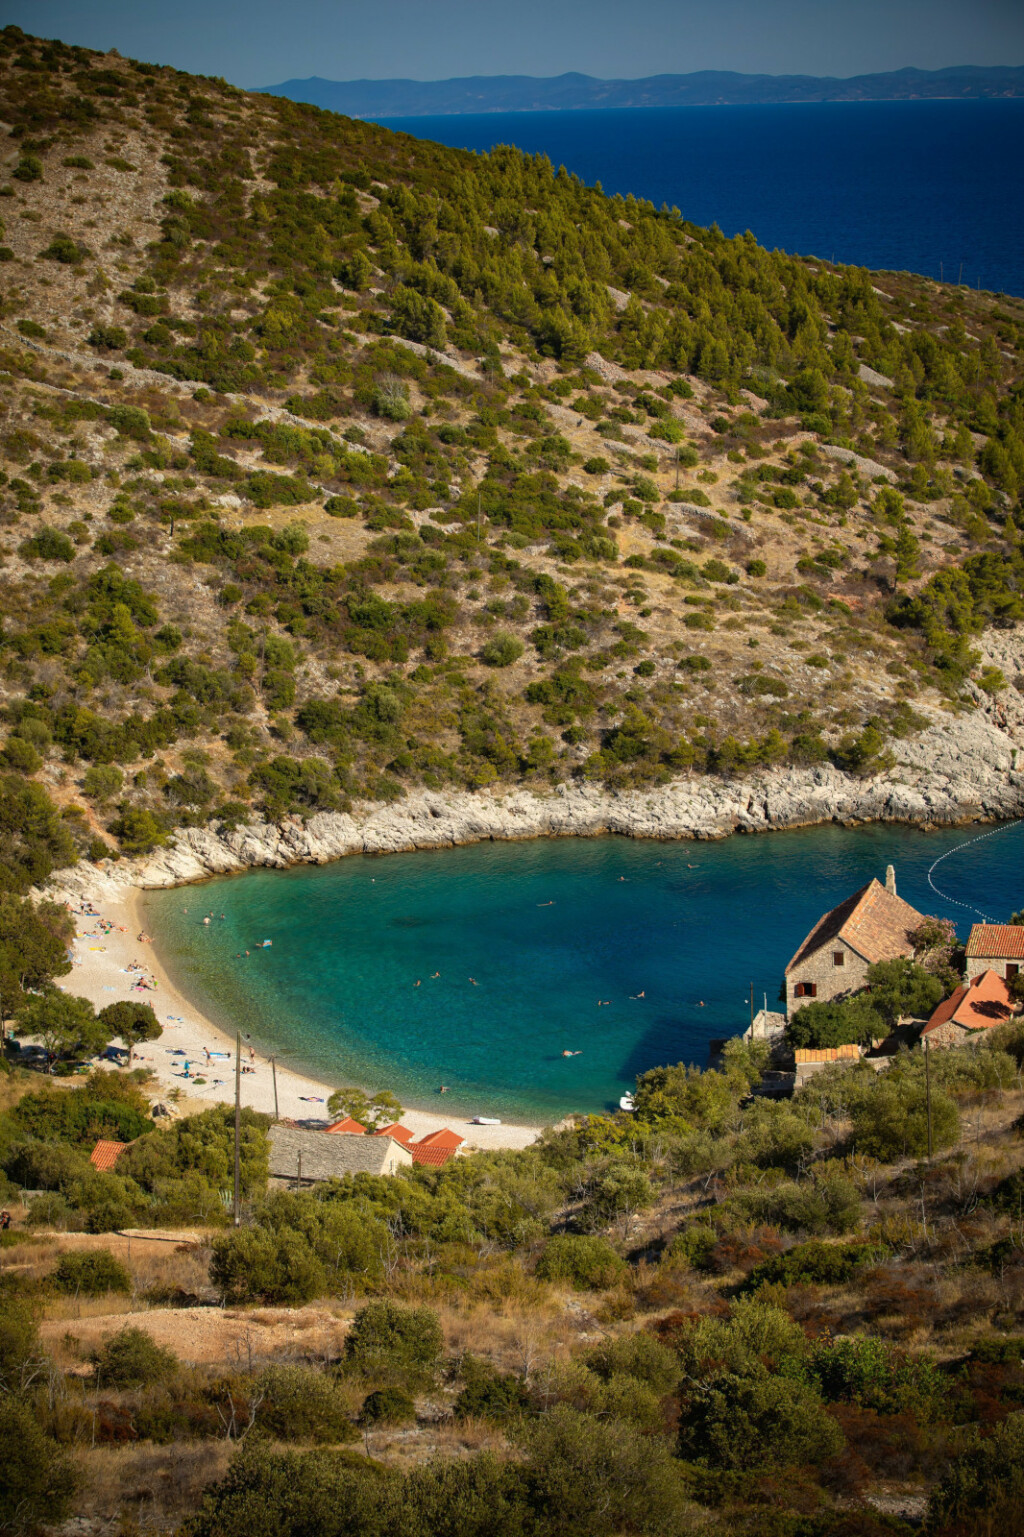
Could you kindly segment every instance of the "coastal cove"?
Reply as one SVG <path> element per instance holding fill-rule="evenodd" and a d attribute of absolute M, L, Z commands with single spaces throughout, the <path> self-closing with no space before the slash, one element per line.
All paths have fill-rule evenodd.
<path fill-rule="evenodd" d="M 963 932 L 978 912 L 1000 917 L 1019 901 L 1024 825 L 970 832 L 885 826 L 806 829 L 771 838 L 664 844 L 614 838 L 495 844 L 271 871 L 145 896 L 143 914 L 166 970 L 199 1011 L 227 1031 L 241 1024 L 259 1053 L 280 1052 L 287 1064 L 323 1082 L 392 1089 L 404 1103 L 461 1116 L 484 1114 L 536 1124 L 607 1107 L 647 1068 L 664 1062 L 705 1061 L 709 1039 L 742 1031 L 748 1015 L 748 988 L 773 1007 L 783 966 L 819 914 L 893 862 L 902 894 L 920 910 L 955 919 Z M 953 850 L 935 875 L 944 897 L 929 887 L 927 875 L 935 860 Z"/>

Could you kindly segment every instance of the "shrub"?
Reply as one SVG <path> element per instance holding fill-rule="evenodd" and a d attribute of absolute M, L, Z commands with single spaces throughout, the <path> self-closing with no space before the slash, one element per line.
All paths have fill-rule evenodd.
<path fill-rule="evenodd" d="M 851 1116 L 855 1143 L 858 1151 L 885 1161 L 891 1161 L 899 1157 L 920 1157 L 926 1154 L 928 1146 L 928 1120 L 925 1082 L 894 1069 L 880 1078 L 861 1102 L 853 1107 Z M 952 1145 L 959 1136 L 959 1116 L 956 1105 L 948 1095 L 933 1085 L 931 1096 L 932 1146 L 936 1150 Z"/>
<path fill-rule="evenodd" d="M 128 335 L 124 328 L 115 325 L 95 324 L 92 329 L 87 339 L 87 344 L 97 350 L 102 352 L 122 350 L 128 346 Z"/>
<path fill-rule="evenodd" d="M 323 1442 L 339 1442 L 357 1439 L 357 1433 L 349 1414 L 346 1397 L 338 1382 L 324 1372 L 309 1366 L 295 1365 L 274 1365 L 263 1371 L 256 1380 L 256 1390 L 264 1395 L 259 1408 L 257 1423 L 260 1428 L 281 1439 Z"/>
<path fill-rule="evenodd" d="M 488 666 L 499 668 L 510 666 L 522 656 L 524 651 L 523 643 L 514 635 L 502 632 L 488 639 L 481 651 L 481 660 Z"/>
<path fill-rule="evenodd" d="M 605 458 L 601 456 L 593 456 L 585 460 L 582 467 L 585 473 L 592 475 L 600 475 L 607 474 L 611 468 L 610 462 Z"/>
<path fill-rule="evenodd" d="M 443 1348 L 443 1335 L 436 1314 L 428 1308 L 404 1308 L 388 1301 L 374 1301 L 356 1312 L 345 1346 L 345 1357 L 349 1366 L 366 1375 L 397 1373 L 408 1379 L 430 1380 L 436 1372 Z"/>
<path fill-rule="evenodd" d="M 23 182 L 33 182 L 43 179 L 43 165 L 41 160 L 38 156 L 28 153 L 23 153 L 12 174 L 17 179 Z"/>
<path fill-rule="evenodd" d="M 222 1291 L 227 1301 L 234 1303 L 257 1301 L 274 1304 L 302 1304 L 323 1293 L 327 1286 L 325 1269 L 303 1234 L 289 1229 L 272 1233 L 260 1228 L 244 1228 L 221 1236 L 214 1241 L 210 1272 L 211 1282 Z"/>
<path fill-rule="evenodd" d="M 78 1477 L 72 1463 L 43 1432 L 32 1408 L 6 1395 L 0 1398 L 0 1445 L 4 1449 L 0 1461 L 0 1526 L 5 1532 L 28 1533 L 58 1524 L 67 1515 L 78 1484 Z"/>
<path fill-rule="evenodd" d="M 22 542 L 18 551 L 25 559 L 38 559 L 68 563 L 74 560 L 76 552 L 74 544 L 68 536 L 59 530 L 46 526 Z"/>
<path fill-rule="evenodd" d="M 173 1351 L 157 1345 L 150 1334 L 138 1327 L 126 1326 L 105 1341 L 103 1346 L 90 1357 L 95 1365 L 97 1381 L 104 1386 L 120 1388 L 137 1388 L 164 1381 L 177 1371 L 179 1363 Z"/>
<path fill-rule="evenodd" d="M 0 759 L 5 767 L 27 775 L 36 774 L 41 767 L 43 759 L 31 744 L 16 736 L 8 737 L 0 755 Z"/>
<path fill-rule="evenodd" d="M 27 1304 L 13 1297 L 7 1297 L 0 1304 L 0 1393 L 18 1392 L 25 1384 L 25 1378 L 32 1375 L 33 1367 L 39 1358 L 38 1329 L 34 1315 Z"/>
<path fill-rule="evenodd" d="M 398 1426 L 414 1422 L 416 1417 L 415 1403 L 409 1394 L 397 1387 L 387 1387 L 370 1393 L 364 1400 L 360 1413 L 360 1423 L 365 1426 L 383 1425 Z"/>
<path fill-rule="evenodd" d="M 107 1249 L 73 1251 L 64 1255 L 49 1278 L 56 1289 L 66 1294 L 97 1296 L 109 1293 L 130 1294 L 133 1288 L 132 1276 L 125 1266 Z"/>
<path fill-rule="evenodd" d="M 536 1273 L 541 1279 L 558 1282 L 569 1282 L 577 1290 L 605 1288 L 614 1285 L 627 1271 L 625 1263 L 605 1239 L 598 1237 L 564 1234 L 551 1237 L 545 1245 L 537 1265 Z"/>
<path fill-rule="evenodd" d="M 1024 1499 L 1024 1413 L 1018 1412 L 1010 1415 L 985 1438 L 977 1429 L 969 1431 L 967 1447 L 948 1464 L 942 1481 L 931 1497 L 928 1514 L 929 1531 L 950 1530 L 966 1533 L 1009 1533 L 1018 1529 L 1021 1504 Z"/>
<path fill-rule="evenodd" d="M 764 1284 L 779 1284 L 786 1286 L 802 1284 L 841 1285 L 850 1280 L 859 1266 L 871 1257 L 874 1251 L 866 1245 L 836 1245 L 813 1240 L 762 1261 L 750 1272 L 745 1283 L 745 1289 L 753 1290 Z"/>
<path fill-rule="evenodd" d="M 463 1387 L 454 1405 L 454 1412 L 457 1419 L 478 1418 L 499 1422 L 507 1420 L 526 1412 L 530 1401 L 527 1386 L 521 1378 L 511 1373 L 501 1373 L 489 1364 L 478 1359 L 467 1353 L 462 1362 Z"/>
<path fill-rule="evenodd" d="M 807 1364 L 809 1374 L 826 1400 L 855 1402 L 880 1414 L 913 1414 L 920 1419 L 928 1419 L 946 1398 L 946 1382 L 939 1369 L 928 1359 L 910 1356 L 904 1351 L 876 1338 L 849 1337 L 835 1340 L 827 1338 L 816 1343 Z"/>
<path fill-rule="evenodd" d="M 748 1377 L 726 1372 L 710 1380 L 692 1397 L 679 1439 L 680 1456 L 712 1467 L 740 1471 L 801 1466 L 825 1461 L 841 1452 L 845 1440 L 838 1424 L 822 1410 L 821 1398 L 805 1383 L 771 1375 L 763 1369 Z"/>
<path fill-rule="evenodd" d="M 661 1343 L 649 1332 L 642 1330 L 610 1341 L 589 1353 L 586 1363 L 589 1369 L 607 1381 L 617 1375 L 625 1375 L 644 1383 L 658 1394 L 668 1393 L 677 1386 L 680 1374 L 680 1363 L 674 1352 Z"/>
<path fill-rule="evenodd" d="M 45 259 L 53 260 L 66 265 L 76 265 L 81 263 L 89 253 L 84 247 L 80 247 L 71 237 L 65 234 L 58 234 L 53 238 L 48 246 L 40 255 Z"/>

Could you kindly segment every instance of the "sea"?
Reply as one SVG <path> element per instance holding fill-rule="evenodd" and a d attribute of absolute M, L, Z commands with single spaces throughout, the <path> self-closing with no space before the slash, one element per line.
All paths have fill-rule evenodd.
<path fill-rule="evenodd" d="M 750 230 L 765 247 L 876 269 L 907 270 L 952 283 L 1024 296 L 1024 100 L 831 103 L 516 113 L 379 119 L 385 126 L 444 144 L 486 152 L 504 143 L 541 155 L 605 190 L 679 208 L 685 218 L 701 226 L 716 223 L 728 236 Z"/>
<path fill-rule="evenodd" d="M 776 1007 L 784 968 L 820 915 L 893 864 L 900 894 L 921 912 L 954 919 L 962 936 L 982 916 L 1002 921 L 1024 905 L 1024 822 L 991 829 L 926 831 L 900 826 L 826 827 L 704 842 L 652 842 L 613 837 L 494 843 L 381 857 L 350 857 L 325 866 L 256 871 L 146 896 L 146 925 L 173 980 L 215 1024 L 250 1033 L 256 1048 L 333 1085 L 391 1089 L 407 1107 L 437 1108 L 442 1083 L 446 1111 L 543 1124 L 568 1113 L 613 1107 L 642 1071 L 663 1063 L 707 1063 L 709 1041 L 743 1031 L 754 1008 Z"/>

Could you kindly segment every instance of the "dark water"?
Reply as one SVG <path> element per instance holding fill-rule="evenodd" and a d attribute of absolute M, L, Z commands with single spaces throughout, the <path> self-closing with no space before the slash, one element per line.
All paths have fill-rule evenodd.
<path fill-rule="evenodd" d="M 703 844 L 636 842 L 619 838 L 492 844 L 379 858 L 349 858 L 327 866 L 256 872 L 148 897 L 147 925 L 158 938 L 161 958 L 195 1003 L 230 1028 L 250 1030 L 263 1050 L 288 1050 L 288 1062 L 337 1083 L 394 1089 L 407 1105 L 437 1105 L 436 1086 L 447 1083 L 452 1112 L 541 1120 L 613 1103 L 643 1070 L 662 1062 L 705 1061 L 709 1039 L 742 1031 L 749 1017 L 748 990 L 774 1007 L 784 966 L 819 916 L 892 862 L 902 895 L 920 910 L 956 919 L 965 935 L 973 903 L 998 920 L 1024 905 L 1024 825 L 1012 825 L 961 848 L 938 867 L 934 878 L 953 903 L 928 888 L 927 873 L 937 857 L 978 835 L 959 831 L 927 833 L 900 827 L 824 828 Z"/>
<path fill-rule="evenodd" d="M 590 183 L 600 180 L 605 190 L 678 206 L 686 218 L 702 226 L 716 222 L 729 236 L 750 229 L 764 246 L 880 269 L 910 270 L 954 282 L 961 278 L 967 285 L 1024 296 L 1024 99 L 1007 101 L 839 103 L 525 113 L 382 119 L 386 126 L 454 146 L 484 151 L 503 143 L 546 155 Z"/>

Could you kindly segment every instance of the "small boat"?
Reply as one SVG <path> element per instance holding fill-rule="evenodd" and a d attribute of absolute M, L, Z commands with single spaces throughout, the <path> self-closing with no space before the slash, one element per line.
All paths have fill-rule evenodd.
<path fill-rule="evenodd" d="M 501 1120 L 497 1118 L 493 1118 L 478 1116 L 472 1118 L 470 1124 L 484 1126 L 498 1126 L 502 1124 Z"/>
<path fill-rule="evenodd" d="M 619 1100 L 619 1108 L 624 1111 L 632 1113 L 635 1109 L 635 1101 L 633 1093 L 624 1093 Z"/>

